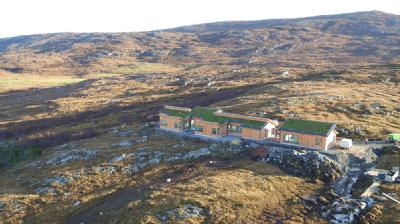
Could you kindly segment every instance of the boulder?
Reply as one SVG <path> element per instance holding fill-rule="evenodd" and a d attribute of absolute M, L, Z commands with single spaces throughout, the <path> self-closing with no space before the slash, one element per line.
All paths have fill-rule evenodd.
<path fill-rule="evenodd" d="M 170 211 L 167 211 L 165 215 L 159 216 L 160 217 L 162 221 L 173 220 L 177 220 L 191 218 L 195 218 L 201 216 L 202 212 L 203 214 L 203 209 L 197 206 L 189 204 L 185 204 L 185 205 L 179 208 L 174 209 Z"/>
<path fill-rule="evenodd" d="M 249 156 L 252 158 L 250 159 L 257 160 L 261 160 L 267 158 L 269 155 L 269 151 L 266 147 L 262 146 L 260 146 L 256 148 L 255 149 L 250 151 L 249 154 Z"/>

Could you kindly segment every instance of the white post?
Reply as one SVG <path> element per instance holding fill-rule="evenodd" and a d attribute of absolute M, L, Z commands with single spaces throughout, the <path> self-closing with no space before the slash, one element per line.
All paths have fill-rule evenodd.
<path fill-rule="evenodd" d="M 390 196 L 385 193 L 382 193 L 383 195 L 397 203 L 400 204 L 400 201 Z"/>

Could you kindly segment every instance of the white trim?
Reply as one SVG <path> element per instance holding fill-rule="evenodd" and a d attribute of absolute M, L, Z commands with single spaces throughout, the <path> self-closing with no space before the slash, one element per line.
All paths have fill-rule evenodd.
<path fill-rule="evenodd" d="M 189 108 L 181 107 L 166 105 L 164 105 L 165 110 L 166 109 L 176 110 L 178 111 L 189 112 L 193 111 Z"/>
<path fill-rule="evenodd" d="M 254 140 L 261 141 L 267 139 L 265 138 L 260 139 L 245 137 L 240 137 L 244 139 Z"/>
<path fill-rule="evenodd" d="M 199 121 L 212 124 L 222 125 L 224 125 L 217 122 L 212 122 L 206 121 L 199 119 L 197 120 Z M 193 122 L 196 123 L 196 119 L 190 119 L 195 121 Z"/>
<path fill-rule="evenodd" d="M 183 132 L 184 130 L 185 129 L 181 129 L 169 128 L 160 126 L 160 129 L 168 130 L 178 132 Z"/>
<path fill-rule="evenodd" d="M 283 141 L 280 141 L 280 144 L 283 144 L 293 146 L 308 148 L 313 149 L 320 150 L 324 150 L 324 151 L 328 149 L 323 148 L 319 148 L 307 146 L 299 144 L 295 144 L 287 143 Z"/>
<path fill-rule="evenodd" d="M 225 136 L 217 135 L 212 135 L 198 134 L 194 133 L 193 135 L 202 136 L 202 137 L 217 138 L 223 137 Z"/>

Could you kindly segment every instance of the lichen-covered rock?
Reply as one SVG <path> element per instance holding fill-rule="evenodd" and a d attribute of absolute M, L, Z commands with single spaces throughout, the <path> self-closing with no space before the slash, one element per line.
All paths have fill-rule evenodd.
<path fill-rule="evenodd" d="M 85 149 L 83 150 L 73 150 L 66 152 L 61 153 L 56 156 L 53 158 L 45 162 L 46 165 L 61 165 L 69 163 L 74 161 L 83 160 L 89 160 L 93 158 L 97 155 L 97 150 L 91 149 Z"/>
<path fill-rule="evenodd" d="M 168 211 L 163 215 L 159 215 L 159 218 L 163 221 L 173 220 L 177 220 L 191 218 L 195 218 L 201 216 L 203 212 L 203 208 L 201 208 L 197 206 L 189 204 L 185 204 L 184 206 Z"/>
<path fill-rule="evenodd" d="M 116 143 L 112 144 L 112 147 L 116 148 L 120 147 L 124 148 L 128 147 L 133 146 L 134 143 L 132 141 L 128 140 L 124 141 L 123 141 Z"/>
<path fill-rule="evenodd" d="M 314 179 L 318 179 L 329 182 L 334 181 L 338 179 L 343 175 L 345 171 L 345 167 L 326 156 L 321 154 L 317 152 L 301 152 L 294 150 L 290 150 L 278 148 L 274 148 L 270 153 L 267 160 L 275 163 L 282 169 L 289 173 L 300 176 L 310 177 Z"/>

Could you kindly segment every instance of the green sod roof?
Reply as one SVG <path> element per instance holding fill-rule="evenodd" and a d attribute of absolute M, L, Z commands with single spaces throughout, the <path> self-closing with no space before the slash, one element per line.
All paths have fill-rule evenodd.
<path fill-rule="evenodd" d="M 214 114 L 217 110 L 218 109 L 214 109 L 202 107 L 194 107 L 192 111 L 192 116 L 201 118 L 205 121 L 223 124 L 226 122 L 235 122 L 240 123 L 242 127 L 255 128 L 262 128 L 265 124 L 266 122 L 243 119 L 234 118 L 223 116 L 216 115 Z"/>
<path fill-rule="evenodd" d="M 281 130 L 309 134 L 326 136 L 329 135 L 330 131 L 334 129 L 336 125 L 335 123 L 331 123 L 325 122 L 306 120 L 298 119 L 293 119 L 291 118 L 286 120 L 286 121 L 280 129 Z"/>
<path fill-rule="evenodd" d="M 169 109 L 164 109 L 159 112 L 163 113 L 168 114 L 168 115 L 176 117 L 179 117 L 183 119 L 188 118 L 191 114 L 190 112 L 177 110 Z"/>

